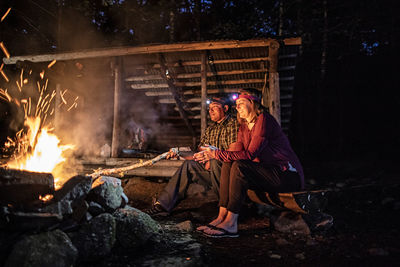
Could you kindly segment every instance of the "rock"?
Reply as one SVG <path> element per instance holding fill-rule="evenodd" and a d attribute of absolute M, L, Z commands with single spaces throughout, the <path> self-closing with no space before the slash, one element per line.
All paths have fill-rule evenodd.
<path fill-rule="evenodd" d="M 73 266 L 78 256 L 77 248 L 73 245 L 67 234 L 59 230 L 56 230 L 51 232 L 45 232 L 35 235 L 27 236 L 14 245 L 13 249 L 6 262 L 5 266 L 9 267 L 20 266 L 18 267 L 31 266 L 68 267 Z"/>
<path fill-rule="evenodd" d="M 271 223 L 277 231 L 285 233 L 288 233 L 304 235 L 308 235 L 310 234 L 310 230 L 308 226 L 305 222 L 300 214 L 288 211 L 283 211 L 278 214 L 273 214 L 271 217 Z"/>
<path fill-rule="evenodd" d="M 123 208 L 128 204 L 129 200 L 127 196 L 123 191 L 121 195 L 122 199 L 122 200 L 120 208 Z"/>
<path fill-rule="evenodd" d="M 280 238 L 279 238 L 275 241 L 278 246 L 285 246 L 290 244 L 291 243 L 286 240 L 287 239 Z"/>
<path fill-rule="evenodd" d="M 273 259 L 280 259 L 283 257 L 281 255 L 277 254 L 269 254 L 269 257 Z"/>
<path fill-rule="evenodd" d="M 106 176 L 102 176 L 95 180 L 92 186 L 92 189 L 89 194 L 88 199 L 96 202 L 102 206 L 105 210 L 109 212 L 113 212 L 121 206 L 122 200 L 122 195 L 123 191 L 120 180 L 116 178 Z"/>
<path fill-rule="evenodd" d="M 79 222 L 84 218 L 86 218 L 86 214 L 88 210 L 89 205 L 88 204 L 85 200 L 81 199 L 82 200 L 72 203 L 73 212 L 71 216 L 75 221 Z"/>
<path fill-rule="evenodd" d="M 202 258 L 196 258 L 181 256 L 173 256 L 175 257 L 169 256 L 163 256 L 165 257 L 158 258 L 154 258 L 147 260 L 140 265 L 143 266 L 159 266 L 168 267 L 183 266 L 181 267 L 188 266 L 204 266 L 204 264 L 201 259 Z"/>
<path fill-rule="evenodd" d="M 312 185 L 315 185 L 316 184 L 316 180 L 312 179 L 308 179 L 307 182 Z"/>
<path fill-rule="evenodd" d="M 96 216 L 101 214 L 105 212 L 105 209 L 99 204 L 93 201 L 91 201 L 89 202 L 89 206 L 88 210 L 91 215 Z"/>
<path fill-rule="evenodd" d="M 83 224 L 77 233 L 70 235 L 74 245 L 78 248 L 80 257 L 81 260 L 86 261 L 96 260 L 109 254 L 116 241 L 116 223 L 115 219 L 112 215 L 108 213 L 104 213 L 91 219 L 90 222 Z"/>
<path fill-rule="evenodd" d="M 178 231 L 182 231 L 189 232 L 193 231 L 193 226 L 191 221 L 187 220 L 187 221 L 182 222 L 175 225 L 174 228 L 175 229 Z"/>
<path fill-rule="evenodd" d="M 334 220 L 332 216 L 328 214 L 321 212 L 312 212 L 314 213 L 303 214 L 301 215 L 303 219 L 307 224 L 310 230 L 314 232 L 315 232 L 319 231 L 324 232 L 331 228 L 333 226 L 333 222 Z"/>
<path fill-rule="evenodd" d="M 341 182 L 337 183 L 336 182 L 336 187 L 341 188 L 345 187 L 347 185 L 345 183 Z"/>
<path fill-rule="evenodd" d="M 272 206 L 267 204 L 264 204 L 254 203 L 257 209 L 257 214 L 261 216 L 267 217 L 271 216 L 271 212 L 276 209 Z"/>
<path fill-rule="evenodd" d="M 160 243 L 163 239 L 163 231 L 159 223 L 154 220 L 147 214 L 139 210 L 129 206 L 123 209 L 119 209 L 113 214 L 116 219 L 117 225 L 117 239 L 123 247 L 128 248 L 134 248 L 142 246 L 149 244 L 155 245 Z"/>
<path fill-rule="evenodd" d="M 42 212 L 58 213 L 62 215 L 70 215 L 74 213 L 74 208 L 78 207 L 80 203 L 84 200 L 91 189 L 92 185 L 92 178 L 89 176 L 82 176 L 78 175 L 73 177 L 66 182 L 61 189 L 55 192 L 52 202 L 53 203 L 49 205 L 40 210 Z"/>
<path fill-rule="evenodd" d="M 296 259 L 305 260 L 306 258 L 304 254 L 305 253 L 296 253 L 295 256 Z"/>
<path fill-rule="evenodd" d="M 309 246 L 314 246 L 319 244 L 318 241 L 314 240 L 316 239 L 311 238 L 307 240 L 306 245 Z"/>

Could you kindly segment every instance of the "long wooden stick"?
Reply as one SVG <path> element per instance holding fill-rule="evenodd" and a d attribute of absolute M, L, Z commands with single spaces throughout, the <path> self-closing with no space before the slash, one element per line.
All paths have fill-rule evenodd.
<path fill-rule="evenodd" d="M 143 162 L 137 163 L 124 167 L 108 169 L 98 170 L 91 174 L 89 175 L 93 178 L 96 178 L 103 175 L 108 175 L 116 173 L 120 173 L 128 171 L 134 169 L 147 166 L 150 166 L 154 164 L 162 159 L 165 159 L 167 155 L 172 152 L 169 151 L 162 154 L 150 160 L 145 161 Z M 177 154 L 178 154 L 176 150 L 178 149 L 172 147 L 171 151 Z"/>

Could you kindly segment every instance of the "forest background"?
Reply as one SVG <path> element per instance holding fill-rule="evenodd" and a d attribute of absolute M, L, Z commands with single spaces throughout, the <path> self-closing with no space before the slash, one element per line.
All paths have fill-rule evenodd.
<path fill-rule="evenodd" d="M 248 0 L 208 0 L 131 0 L 93 0 L 1 0 L 0 13 L 4 14 L 11 6 L 11 14 L 0 25 L 0 38 L 13 55 L 39 54 L 97 48 L 157 43 L 234 39 L 301 37 L 302 41 L 297 62 L 293 108 L 289 136 L 295 149 L 302 158 L 332 160 L 337 159 L 344 160 L 353 158 L 364 159 L 395 159 L 400 142 L 400 121 L 399 117 L 400 95 L 395 80 L 398 70 L 400 26 L 400 11 L 395 0 L 373 0 L 369 1 L 343 0 Z"/>

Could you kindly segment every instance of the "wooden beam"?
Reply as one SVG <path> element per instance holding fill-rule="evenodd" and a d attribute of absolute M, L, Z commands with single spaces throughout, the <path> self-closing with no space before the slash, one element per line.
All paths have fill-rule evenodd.
<path fill-rule="evenodd" d="M 219 71 L 218 74 L 219 76 L 224 75 L 235 75 L 242 74 L 257 73 L 264 72 L 268 71 L 264 68 L 265 69 L 251 69 L 241 70 L 223 71 Z M 132 76 L 125 79 L 126 82 L 141 82 L 161 79 L 159 75 L 147 75 L 145 76 Z M 181 79 L 190 78 L 200 78 L 201 76 L 201 72 L 197 73 L 183 73 L 175 75 L 175 78 Z M 206 73 L 207 77 L 211 77 L 216 76 L 213 72 L 208 72 Z"/>
<path fill-rule="evenodd" d="M 264 83 L 264 79 L 242 79 L 240 80 L 231 80 L 213 81 L 209 81 L 208 80 L 207 85 L 234 85 L 238 84 L 257 83 Z M 199 82 L 177 82 L 176 85 L 182 87 L 190 87 L 199 86 L 202 84 Z"/>
<path fill-rule="evenodd" d="M 273 117 L 274 116 L 278 123 L 280 124 L 281 119 L 280 114 L 280 96 L 279 79 L 278 66 L 278 62 L 279 42 L 274 42 L 276 43 L 271 43 L 268 49 L 270 61 L 269 70 L 270 70 L 269 74 L 268 103 L 269 111 Z"/>
<path fill-rule="evenodd" d="M 246 58 L 226 59 L 215 60 L 214 59 L 213 64 L 222 64 L 237 63 L 260 62 L 268 61 L 270 59 L 267 57 L 256 57 L 254 58 Z M 201 61 L 180 61 L 178 62 L 168 63 L 168 67 L 173 67 L 192 66 L 201 65 Z M 160 68 L 159 64 L 155 63 L 155 64 L 150 65 L 150 68 L 155 69 Z M 141 65 L 137 65 L 136 69 L 146 69 L 146 66 Z"/>
<path fill-rule="evenodd" d="M 207 89 L 207 94 L 212 94 L 231 93 L 237 93 L 239 89 L 235 88 L 219 88 L 217 89 Z M 146 91 L 145 94 L 147 96 L 172 96 L 172 93 L 169 91 L 162 91 L 156 90 L 158 91 Z M 185 95 L 197 95 L 201 94 L 201 90 L 196 90 L 188 89 L 190 90 L 185 90 L 182 92 L 184 96 Z"/>
<path fill-rule="evenodd" d="M 242 41 L 234 40 L 212 41 L 185 43 L 154 45 L 145 45 L 130 47 L 121 47 L 92 50 L 86 50 L 75 52 L 70 52 L 54 54 L 31 55 L 23 56 L 18 56 L 7 58 L 3 58 L 3 62 L 6 64 L 14 64 L 18 61 L 28 60 L 34 62 L 48 62 L 54 60 L 71 60 L 87 58 L 110 57 L 144 54 L 154 54 L 172 52 L 197 51 L 202 50 L 208 50 L 229 49 L 253 47 L 267 47 L 272 41 L 277 42 L 272 39 L 259 39 L 257 40 L 246 40 Z"/>
<path fill-rule="evenodd" d="M 255 83 L 263 83 L 266 81 L 263 79 L 243 79 L 239 80 L 230 80 L 214 81 L 210 81 L 206 82 L 207 86 L 226 85 L 233 85 Z M 132 84 L 130 87 L 133 89 L 152 89 L 165 88 L 165 84 Z M 175 82 L 175 86 L 180 87 L 199 87 L 201 86 L 201 82 Z"/>
<path fill-rule="evenodd" d="M 203 136 L 205 132 L 205 130 L 207 126 L 207 105 L 206 101 L 207 97 L 207 56 L 205 52 L 204 51 L 201 55 L 201 73 L 200 71 L 201 77 L 201 136 Z"/>
<path fill-rule="evenodd" d="M 156 88 L 169 89 L 169 88 L 168 84 L 164 83 L 149 83 L 145 84 L 132 84 L 131 87 L 133 89 L 151 89 Z"/>
<path fill-rule="evenodd" d="M 174 98 L 161 98 L 160 100 L 159 98 L 159 103 L 168 104 L 174 104 L 176 103 Z M 187 100 L 184 102 L 191 103 L 201 103 L 201 98 L 192 98 Z M 179 108 L 178 106 L 178 110 L 179 112 Z"/>
<path fill-rule="evenodd" d="M 285 38 L 283 41 L 285 45 L 300 45 L 302 44 L 302 40 L 301 37 L 297 37 L 293 38 Z"/>
<path fill-rule="evenodd" d="M 119 115 L 120 108 L 120 104 L 122 88 L 122 58 L 116 58 L 113 62 L 112 66 L 113 70 L 114 80 L 114 104 L 113 127 L 112 138 L 111 153 L 111 157 L 118 157 L 119 150 L 120 124 L 120 113 Z"/>
<path fill-rule="evenodd" d="M 185 123 L 188 128 L 189 131 L 193 138 L 195 138 L 195 133 L 184 110 L 182 106 L 182 103 L 177 93 L 177 90 L 174 83 L 171 79 L 166 76 L 167 70 L 164 56 L 160 52 L 159 57 L 160 64 L 161 70 L 161 75 L 163 78 L 167 83 L 174 98 L 174 100 L 181 116 Z"/>

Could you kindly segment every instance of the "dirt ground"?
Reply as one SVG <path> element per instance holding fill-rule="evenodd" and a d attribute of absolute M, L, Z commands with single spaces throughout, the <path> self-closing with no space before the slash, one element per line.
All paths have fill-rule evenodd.
<path fill-rule="evenodd" d="M 258 215 L 256 206 L 250 202 L 243 207 L 239 222 L 240 237 L 236 238 L 213 239 L 196 233 L 192 234 L 203 246 L 203 261 L 210 266 L 315 266 L 399 266 L 400 258 L 399 228 L 400 222 L 400 187 L 399 172 L 394 162 L 370 160 L 372 161 L 331 162 L 327 163 L 313 162 L 304 163 L 307 182 L 306 188 L 310 190 L 319 189 L 329 189 L 328 205 L 324 211 L 334 217 L 334 226 L 325 233 L 314 233 L 309 236 L 304 236 L 280 233 L 272 228 L 268 217 Z M 172 220 L 178 223 L 189 219 L 195 227 L 208 222 L 216 216 L 217 202 L 215 197 L 197 195 L 188 198 L 180 203 L 168 218 L 155 218 L 161 223 Z M 141 209 L 148 207 L 152 197 L 162 190 L 166 182 L 158 179 L 150 180 L 139 178 L 132 178 L 124 181 L 124 190 L 130 199 L 131 205 Z"/>

